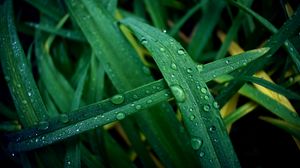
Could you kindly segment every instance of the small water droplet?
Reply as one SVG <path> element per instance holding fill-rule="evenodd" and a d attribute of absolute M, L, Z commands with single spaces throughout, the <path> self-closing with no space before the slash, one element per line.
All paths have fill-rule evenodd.
<path fill-rule="evenodd" d="M 209 98 L 206 94 L 204 97 L 205 100 L 208 100 Z"/>
<path fill-rule="evenodd" d="M 174 95 L 175 99 L 179 102 L 184 102 L 186 98 L 185 92 L 183 90 L 179 85 L 173 85 L 172 87 L 171 85 L 171 90 Z"/>
<path fill-rule="evenodd" d="M 124 96 L 119 94 L 116 95 L 111 98 L 111 102 L 114 104 L 120 104 L 124 102 Z"/>
<path fill-rule="evenodd" d="M 28 96 L 31 96 L 33 94 L 30 92 L 28 92 Z"/>
<path fill-rule="evenodd" d="M 164 29 L 164 30 L 161 31 L 164 33 L 168 32 Z"/>
<path fill-rule="evenodd" d="M 207 93 L 206 87 L 205 89 L 204 87 L 200 89 L 201 92 L 205 94 Z"/>
<path fill-rule="evenodd" d="M 121 120 L 125 118 L 125 114 L 121 112 L 122 113 L 118 113 L 116 116 L 116 119 Z"/>
<path fill-rule="evenodd" d="M 138 110 L 139 110 L 143 107 L 141 105 L 137 105 L 134 107 Z"/>
<path fill-rule="evenodd" d="M 241 64 L 244 66 L 248 65 L 247 64 L 247 62 L 245 61 Z"/>
<path fill-rule="evenodd" d="M 59 118 L 60 122 L 65 123 L 67 123 L 69 120 L 68 115 L 64 114 L 61 114 Z"/>
<path fill-rule="evenodd" d="M 195 115 L 190 115 L 190 119 L 192 122 L 195 118 Z"/>
<path fill-rule="evenodd" d="M 43 130 L 44 130 L 48 129 L 49 125 L 50 124 L 46 121 L 40 121 L 39 124 L 39 128 Z"/>
<path fill-rule="evenodd" d="M 171 64 L 171 69 L 176 70 L 177 68 L 176 64 L 174 63 Z"/>
<path fill-rule="evenodd" d="M 180 49 L 176 52 L 181 55 L 185 54 L 185 51 L 182 49 Z"/>
<path fill-rule="evenodd" d="M 173 74 L 170 76 L 173 78 L 176 76 Z"/>
<path fill-rule="evenodd" d="M 160 51 L 163 52 L 165 51 L 165 48 L 160 48 Z"/>
<path fill-rule="evenodd" d="M 146 45 L 148 42 L 146 38 L 142 37 L 141 42 L 143 45 Z"/>
<path fill-rule="evenodd" d="M 210 109 L 209 105 L 204 105 L 203 108 L 204 111 L 209 111 Z"/>
<path fill-rule="evenodd" d="M 22 100 L 23 105 L 24 104 L 27 104 L 27 101 L 26 100 Z"/>
<path fill-rule="evenodd" d="M 204 65 L 201 64 L 197 65 L 197 70 L 200 72 L 204 71 L 203 70 L 203 66 Z"/>
<path fill-rule="evenodd" d="M 17 84 L 17 87 L 20 88 L 22 86 L 19 84 Z"/>
<path fill-rule="evenodd" d="M 69 161 L 67 161 L 67 164 L 70 165 L 72 163 Z"/>
<path fill-rule="evenodd" d="M 16 155 L 13 153 L 10 155 L 13 157 Z"/>
<path fill-rule="evenodd" d="M 201 140 L 197 138 L 192 138 L 191 141 L 192 148 L 195 150 L 198 150 L 202 145 L 202 140 Z"/>
<path fill-rule="evenodd" d="M 229 64 L 229 60 L 226 60 L 225 63 L 228 64 Z"/>
<path fill-rule="evenodd" d="M 205 153 L 204 152 L 200 152 L 199 155 L 201 158 L 204 157 Z"/>
<path fill-rule="evenodd" d="M 147 103 L 150 104 L 154 101 L 150 100 L 152 99 L 148 100 L 147 99 Z"/>
<path fill-rule="evenodd" d="M 214 130 L 215 132 L 216 128 L 215 126 L 211 126 L 209 129 L 209 131 L 213 132 Z"/>
<path fill-rule="evenodd" d="M 215 101 L 214 103 L 213 101 L 213 106 L 218 109 L 219 107 L 218 103 Z"/>
<path fill-rule="evenodd" d="M 193 108 L 190 108 L 189 111 L 192 112 L 193 110 Z"/>
<path fill-rule="evenodd" d="M 192 73 L 192 69 L 190 68 L 188 68 L 187 71 L 188 73 Z"/>

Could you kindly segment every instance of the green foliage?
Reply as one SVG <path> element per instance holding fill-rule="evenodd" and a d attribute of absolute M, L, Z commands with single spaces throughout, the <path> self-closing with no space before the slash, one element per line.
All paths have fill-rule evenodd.
<path fill-rule="evenodd" d="M 5 0 L 0 7 L 0 26 L 1 92 L 0 107 L 1 155 L 9 167 L 147 167 L 243 167 L 254 161 L 244 156 L 238 136 L 246 131 L 243 125 L 245 121 L 250 128 L 256 124 L 248 120 L 272 125 L 277 137 L 283 136 L 287 141 L 279 144 L 295 143 L 290 147 L 296 151 L 300 149 L 299 132 L 300 128 L 299 105 L 300 58 L 299 53 L 300 6 L 293 1 L 275 5 L 281 9 L 273 8 L 268 3 L 251 0 L 229 1 L 207 0 L 196 1 L 170 0 L 155 1 L 145 0 L 124 1 L 108 0 L 87 0 L 45 1 L 33 0 L 19 1 Z M 295 10 L 294 15 L 276 20 L 258 9 L 277 14 L 283 12 L 290 14 Z M 297 162 L 292 151 L 285 151 L 290 158 L 281 161 L 289 166 Z M 267 162 L 266 167 L 274 166 L 279 160 L 275 159 L 274 163 Z M 254 137 L 264 143 L 262 134 Z M 267 158 L 259 154 L 261 161 Z M 274 157 L 271 149 L 268 154 Z M 218 37 L 225 42 L 220 43 Z M 242 52 L 241 46 L 247 51 Z M 33 16 L 27 13 L 33 11 Z M 226 32 L 226 37 L 220 32 Z"/>

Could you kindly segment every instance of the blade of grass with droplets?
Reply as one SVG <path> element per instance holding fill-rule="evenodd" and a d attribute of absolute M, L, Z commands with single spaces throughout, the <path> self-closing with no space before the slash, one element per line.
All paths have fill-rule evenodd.
<path fill-rule="evenodd" d="M 197 2 L 199 3 L 192 8 L 178 21 L 176 23 L 171 29 L 168 34 L 172 35 L 170 36 L 175 36 L 179 31 L 180 29 L 189 18 L 201 8 L 209 1 L 207 0 L 203 0 L 205 1 Z"/>
<path fill-rule="evenodd" d="M 104 100 L 81 108 L 72 112 L 68 113 L 62 115 L 49 120 L 49 124 L 48 129 L 41 129 L 37 127 L 30 129 L 26 129 L 18 133 L 12 135 L 8 135 L 8 138 L 12 140 L 13 143 L 10 146 L 11 150 L 15 151 L 16 150 L 24 151 L 25 150 L 30 150 L 44 146 L 67 138 L 76 135 L 80 134 L 82 132 L 92 129 L 96 127 L 105 125 L 105 124 L 124 119 L 125 117 L 134 113 L 150 107 L 163 101 L 165 101 L 171 98 L 170 91 L 164 89 L 166 84 L 160 81 L 156 81 L 151 84 L 148 84 L 139 88 L 126 92 L 122 95 L 118 94 L 109 99 Z M 144 94 L 143 95 L 143 91 L 153 88 L 153 85 L 158 91 Z M 132 104 L 137 104 L 140 106 L 132 106 Z M 139 99 L 135 99 L 136 96 L 139 96 Z M 43 143 L 39 143 L 40 139 Z"/>
<path fill-rule="evenodd" d="M 239 162 L 237 158 L 220 116 L 217 103 L 214 100 L 201 76 L 197 71 L 196 64 L 193 62 L 179 43 L 169 36 L 154 28 L 148 25 L 133 19 L 128 18 L 122 21 L 121 22 L 130 28 L 145 47 L 151 52 L 154 59 L 158 65 L 172 92 L 182 113 L 183 119 L 191 138 L 191 144 L 197 155 L 201 165 L 204 167 L 208 166 L 217 167 L 222 166 L 235 167 L 239 167 Z"/>
<path fill-rule="evenodd" d="M 48 117 L 47 112 L 40 95 L 39 90 L 38 90 L 30 68 L 28 66 L 27 60 L 18 38 L 15 25 L 13 20 L 12 1 L 6 1 L 1 8 L 1 17 L 0 24 L 1 26 L 0 39 L 1 48 L 0 48 L 2 68 L 12 96 L 16 107 L 19 119 L 23 126 L 26 127 L 31 126 L 39 122 L 44 120 Z"/>
<path fill-rule="evenodd" d="M 163 5 L 161 1 L 159 0 L 143 0 L 147 10 L 152 20 L 154 26 L 163 30 L 166 29 L 166 21 L 167 21 L 166 17 L 166 13 Z"/>
<path fill-rule="evenodd" d="M 260 70 L 265 66 L 266 66 L 270 59 L 272 59 L 272 56 L 288 38 L 294 34 L 300 26 L 300 22 L 297 21 L 300 20 L 300 8 L 299 6 L 296 13 L 295 11 L 295 15 L 288 20 L 286 22 L 279 30 L 279 31 L 270 37 L 270 38 L 264 46 L 270 48 L 269 52 L 266 55 L 266 56 L 256 61 L 255 61 L 248 66 L 246 67 L 240 72 L 236 75 L 237 77 L 242 76 L 249 76 Z M 222 106 L 223 106 L 227 100 L 241 88 L 244 83 L 240 81 L 234 80 L 235 81 L 231 81 L 229 85 L 224 89 L 222 91 L 216 98 L 217 102 L 219 102 L 221 107 Z"/>
<path fill-rule="evenodd" d="M 58 5 L 56 1 L 48 1 L 30 0 L 25 0 L 26 2 L 30 4 L 36 8 L 42 13 L 57 21 L 62 17 L 64 12 L 63 12 L 62 8 L 58 8 L 59 6 L 61 7 L 63 6 Z"/>
<path fill-rule="evenodd" d="M 261 116 L 262 117 L 258 117 L 261 119 L 281 129 L 289 133 L 295 137 L 299 140 L 300 140 L 300 127 L 299 125 L 295 125 L 285 121 L 269 117 L 265 117 Z"/>
<path fill-rule="evenodd" d="M 112 82 L 116 88 L 121 93 L 125 91 L 152 81 L 153 79 L 150 75 L 148 68 L 143 66 L 137 55 L 116 26 L 115 21 L 109 13 L 98 4 L 92 1 L 66 1 L 71 14 L 76 21 L 89 42 L 95 53 L 99 59 Z M 186 133 L 179 131 L 180 126 L 170 106 L 166 104 L 153 107 L 142 113 L 137 113 L 134 118 L 145 135 L 158 156 L 159 156 L 166 166 L 176 166 L 180 167 L 187 166 L 186 162 L 192 165 L 195 164 L 194 156 L 186 141 Z M 128 76 L 132 76 L 129 81 Z M 155 111 L 155 113 L 151 113 L 150 111 Z"/>
<path fill-rule="evenodd" d="M 252 16 L 268 29 L 270 31 L 273 33 L 277 33 L 278 31 L 276 27 L 274 25 L 264 18 L 249 8 L 238 2 L 230 0 L 230 2 L 247 13 Z M 285 47 L 295 64 L 298 70 L 299 73 L 300 71 L 300 55 L 299 53 L 292 43 L 288 40 L 286 40 L 284 44 Z"/>
<path fill-rule="evenodd" d="M 194 60 L 199 60 L 200 55 L 201 56 L 204 49 L 209 39 L 212 34 L 214 28 L 218 22 L 219 19 L 222 11 L 225 6 L 225 1 L 211 0 L 210 0 L 203 9 L 203 15 L 199 22 L 194 34 L 188 47 L 188 52 Z M 210 12 L 213 11 L 215 12 Z"/>
<path fill-rule="evenodd" d="M 276 92 L 285 96 L 290 99 L 300 100 L 300 95 L 283 87 L 279 85 L 275 84 L 263 79 L 256 77 L 249 76 L 245 76 L 240 79 L 246 81 L 255 83 L 265 87 Z"/>

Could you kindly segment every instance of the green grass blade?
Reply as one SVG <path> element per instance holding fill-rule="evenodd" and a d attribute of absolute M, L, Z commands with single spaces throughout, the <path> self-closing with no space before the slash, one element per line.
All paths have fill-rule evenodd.
<path fill-rule="evenodd" d="M 210 0 L 204 8 L 203 15 L 200 21 L 199 22 L 194 36 L 192 37 L 191 42 L 188 47 L 188 52 L 195 61 L 199 60 L 207 43 L 209 39 L 212 34 L 214 28 L 218 22 L 222 11 L 225 6 L 225 2 L 223 1 L 214 0 Z M 213 13 L 210 11 L 214 11 Z"/>
<path fill-rule="evenodd" d="M 241 94 L 251 99 L 267 109 L 274 114 L 279 117 L 292 124 L 294 124 L 298 126 L 300 125 L 300 118 L 296 113 L 291 111 L 284 106 L 268 96 L 263 93 L 259 91 L 253 87 L 247 84 L 245 84 L 241 89 L 239 92 Z"/>
<path fill-rule="evenodd" d="M 191 140 L 191 144 L 197 155 L 200 162 L 201 166 L 205 167 L 209 166 L 216 167 L 222 166 L 235 167 L 239 167 L 239 162 L 236 156 L 219 113 L 218 106 L 214 100 L 201 76 L 197 71 L 195 63 L 193 62 L 179 43 L 169 36 L 154 28 L 148 25 L 133 19 L 126 19 L 121 22 L 128 26 L 134 33 L 141 42 L 151 53 L 154 59 L 158 65 L 172 92 L 182 113 L 183 120 L 190 135 Z"/>
<path fill-rule="evenodd" d="M 174 36 L 178 33 L 180 29 L 189 18 L 200 9 L 208 2 L 208 0 L 204 0 L 202 1 L 189 10 L 188 11 L 182 18 L 178 21 L 177 22 L 171 29 L 168 34 L 172 36 Z"/>
<path fill-rule="evenodd" d="M 258 117 L 261 119 L 281 129 L 289 133 L 295 137 L 299 140 L 300 140 L 300 128 L 299 124 L 298 126 L 282 120 L 276 119 L 270 117 L 266 117 L 260 116 L 262 117 Z"/>
<path fill-rule="evenodd" d="M 4 5 L 1 8 L 1 18 L 0 23 L 1 27 L 0 36 L 0 42 L 1 46 L 0 50 L 1 56 L 1 62 L 5 78 L 7 82 L 16 107 L 19 119 L 23 126 L 26 127 L 36 124 L 40 121 L 46 120 L 48 116 L 47 117 L 47 112 L 42 100 L 31 71 L 28 65 L 27 60 L 18 38 L 15 25 L 13 20 L 12 1 L 5 1 Z"/>
<path fill-rule="evenodd" d="M 153 79 L 149 74 L 145 72 L 145 68 L 142 64 L 137 55 L 123 35 L 116 26 L 115 21 L 111 15 L 104 9 L 100 6 L 93 2 L 81 1 L 67 1 L 68 8 L 86 37 L 96 55 L 99 59 L 113 84 L 119 92 L 123 92 L 153 81 Z M 177 167 L 187 166 L 185 161 L 190 160 L 188 163 L 192 165 L 195 163 L 193 154 L 191 155 L 192 152 L 187 143 L 185 132 L 179 132 L 180 126 L 170 106 L 165 104 L 159 106 L 155 106 L 142 113 L 134 114 L 134 120 L 136 120 L 140 128 L 145 134 L 152 147 L 153 147 L 156 153 L 168 167 L 179 166 Z M 132 76 L 129 81 L 128 76 Z"/>
<path fill-rule="evenodd" d="M 226 126 L 233 124 L 233 123 L 243 117 L 254 109 L 257 106 L 254 103 L 250 102 L 251 103 L 247 103 L 241 106 L 233 112 L 223 118 L 225 119 L 223 120 Z"/>
<path fill-rule="evenodd" d="M 294 35 L 300 26 L 300 22 L 297 21 L 300 20 L 300 7 L 298 7 L 297 11 L 296 11 L 294 16 L 285 23 L 279 30 L 276 34 L 272 35 L 265 45 L 264 46 L 270 48 L 269 52 L 264 57 L 259 59 L 260 60 L 255 61 L 248 66 L 244 68 L 241 72 L 237 74 L 237 78 L 244 76 L 249 76 L 262 69 L 265 67 L 275 53 L 283 44 L 290 36 Z M 230 82 L 228 86 L 216 97 L 217 102 L 219 102 L 220 106 L 223 106 L 228 99 L 234 94 L 243 86 L 244 82 L 239 81 L 235 80 L 235 81 Z"/>
<path fill-rule="evenodd" d="M 56 7 L 59 5 L 52 3 L 56 1 L 48 1 L 32 0 L 24 0 L 36 8 L 42 13 L 57 21 L 63 16 L 63 10 L 61 10 L 58 8 Z"/>
<path fill-rule="evenodd" d="M 244 76 L 246 77 L 242 77 L 241 79 L 246 81 L 255 83 L 265 87 L 276 92 L 285 96 L 290 99 L 300 100 L 300 95 L 289 90 L 279 85 L 275 84 L 263 79 L 255 77 L 249 76 Z"/>
<path fill-rule="evenodd" d="M 143 0 L 147 10 L 153 22 L 153 25 L 158 28 L 162 30 L 166 29 L 166 20 L 167 22 L 165 10 L 163 5 L 161 1 L 159 0 Z"/>

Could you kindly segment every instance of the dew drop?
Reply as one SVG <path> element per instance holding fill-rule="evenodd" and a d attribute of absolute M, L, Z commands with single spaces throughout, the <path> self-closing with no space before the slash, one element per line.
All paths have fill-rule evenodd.
<path fill-rule="evenodd" d="M 146 103 L 151 104 L 153 102 L 151 99 L 149 101 L 148 99 Z"/>
<path fill-rule="evenodd" d="M 31 96 L 33 94 L 30 92 L 28 92 L 28 96 Z"/>
<path fill-rule="evenodd" d="M 43 130 L 44 130 L 48 129 L 49 125 L 50 124 L 46 121 L 40 121 L 39 124 L 39 128 Z"/>
<path fill-rule="evenodd" d="M 76 128 L 76 132 L 79 132 L 81 130 L 77 129 Z"/>
<path fill-rule="evenodd" d="M 124 96 L 119 94 L 116 95 L 111 98 L 111 102 L 114 104 L 120 104 L 124 102 Z"/>
<path fill-rule="evenodd" d="M 204 157 L 205 153 L 204 152 L 200 152 L 199 155 L 201 158 Z"/>
<path fill-rule="evenodd" d="M 190 115 L 190 118 L 189 118 L 192 122 L 195 118 L 195 115 Z"/>
<path fill-rule="evenodd" d="M 141 43 L 144 45 L 148 43 L 147 39 L 143 37 L 141 40 Z"/>
<path fill-rule="evenodd" d="M 165 29 L 161 32 L 166 33 L 167 31 Z"/>
<path fill-rule="evenodd" d="M 202 140 L 201 140 L 197 138 L 192 138 L 191 141 L 192 148 L 195 150 L 198 150 L 202 145 Z"/>
<path fill-rule="evenodd" d="M 118 113 L 116 116 L 117 121 L 118 120 L 121 120 L 125 118 L 125 114 L 123 113 Z"/>
<path fill-rule="evenodd" d="M 176 70 L 177 68 L 176 64 L 174 63 L 171 64 L 171 69 Z"/>
<path fill-rule="evenodd" d="M 69 161 L 67 161 L 67 164 L 70 165 L 72 163 Z"/>
<path fill-rule="evenodd" d="M 22 100 L 23 105 L 24 104 L 27 104 L 27 101 L 26 100 Z"/>
<path fill-rule="evenodd" d="M 22 86 L 19 84 L 17 84 L 17 87 L 20 88 Z"/>
<path fill-rule="evenodd" d="M 228 64 L 229 64 L 229 60 L 226 60 L 225 63 Z"/>
<path fill-rule="evenodd" d="M 188 68 L 187 71 L 188 73 L 192 73 L 192 69 L 190 68 Z"/>
<path fill-rule="evenodd" d="M 180 49 L 176 52 L 181 55 L 185 54 L 185 51 L 182 49 Z"/>
<path fill-rule="evenodd" d="M 59 118 L 60 122 L 65 123 L 67 123 L 69 120 L 68 115 L 64 114 L 61 114 Z"/>
<path fill-rule="evenodd" d="M 204 111 L 209 111 L 210 109 L 211 108 L 207 105 L 204 105 L 203 108 Z"/>
<path fill-rule="evenodd" d="M 178 85 L 173 85 L 175 86 L 171 86 L 171 90 L 174 95 L 175 99 L 179 102 L 184 102 L 186 98 L 186 96 L 182 88 Z"/>
<path fill-rule="evenodd" d="M 204 97 L 205 100 L 208 100 L 209 98 L 206 94 Z"/>
<path fill-rule="evenodd" d="M 204 65 L 201 64 L 197 65 L 197 70 L 200 72 L 204 71 L 203 70 L 203 66 Z"/>
<path fill-rule="evenodd" d="M 206 87 L 205 89 L 204 87 L 200 89 L 201 92 L 205 94 L 207 93 Z"/>
<path fill-rule="evenodd" d="M 215 132 L 216 128 L 215 126 L 211 126 L 209 129 L 209 131 L 213 132 L 214 130 Z"/>
<path fill-rule="evenodd" d="M 215 100 L 215 102 L 213 102 L 213 107 L 217 108 L 218 110 L 219 106 L 218 104 Z"/>
<path fill-rule="evenodd" d="M 160 51 L 163 52 L 165 51 L 165 48 L 160 48 Z"/>
<path fill-rule="evenodd" d="M 134 107 L 138 110 L 139 110 L 143 107 L 141 105 L 137 105 Z"/>

